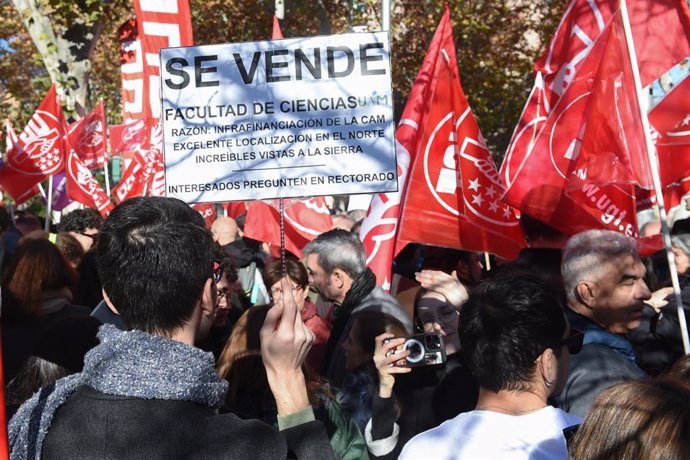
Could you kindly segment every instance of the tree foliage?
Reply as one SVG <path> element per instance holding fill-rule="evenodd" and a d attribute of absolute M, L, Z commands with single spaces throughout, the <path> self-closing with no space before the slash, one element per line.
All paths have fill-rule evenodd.
<path fill-rule="evenodd" d="M 503 155 L 532 84 L 532 68 L 559 21 L 566 2 L 514 0 L 457 0 L 450 5 L 462 84 L 492 152 L 498 159 Z M 135 14 L 131 0 L 32 0 L 51 21 L 53 30 L 78 42 L 72 34 L 97 32 L 91 54 L 86 105 L 91 106 L 101 97 L 106 103 L 109 124 L 121 121 L 119 56 L 117 31 L 120 25 Z M 0 88 L 2 92 L 2 116 L 11 120 L 21 129 L 50 85 L 48 74 L 20 16 L 9 0 L 0 0 Z M 274 0 L 190 0 L 195 42 L 201 44 L 262 40 L 270 38 Z M 398 0 L 393 2 L 391 29 L 393 87 L 404 97 L 408 94 L 442 13 L 442 0 Z M 281 24 L 285 38 L 347 32 L 355 25 L 362 25 L 378 31 L 381 19 L 380 2 L 372 0 L 312 0 L 300 2 L 285 0 L 285 18 Z"/>

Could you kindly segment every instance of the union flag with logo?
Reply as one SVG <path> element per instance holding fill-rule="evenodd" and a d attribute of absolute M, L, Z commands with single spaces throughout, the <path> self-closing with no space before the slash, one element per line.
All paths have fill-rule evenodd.
<path fill-rule="evenodd" d="M 618 0 L 571 0 L 548 48 L 535 67 L 535 86 L 516 128 L 501 169 L 501 178 L 507 189 L 504 199 L 519 210 L 568 234 L 591 228 L 608 228 L 635 236 L 637 232 L 635 213 L 638 187 L 650 187 L 650 181 L 645 161 L 641 159 L 643 133 L 639 117 L 633 109 L 637 103 L 622 35 Z M 635 0 L 629 2 L 631 29 L 642 85 L 646 86 L 690 54 L 690 13 L 685 2 L 666 0 Z"/>
<path fill-rule="evenodd" d="M 403 202 L 399 240 L 461 249 L 490 252 L 507 259 L 513 259 L 526 244 L 517 219 L 511 207 L 501 201 L 503 190 L 498 173 L 460 84 L 455 47 L 447 8 L 437 30 L 441 31 L 440 52 L 432 74 L 432 90 L 419 126 L 420 136 L 417 150 L 411 165 L 406 193 Z"/>
<path fill-rule="evenodd" d="M 106 122 L 103 101 L 101 100 L 93 111 L 70 125 L 68 131 L 68 137 L 70 146 L 76 153 L 83 165 L 90 169 L 100 168 L 105 165 L 107 149 L 106 144 Z"/>
<path fill-rule="evenodd" d="M 70 198 L 95 209 L 105 218 L 114 207 L 108 196 L 94 177 L 89 169 L 83 163 L 74 149 L 70 148 L 70 152 L 67 159 L 66 189 Z"/>
<path fill-rule="evenodd" d="M 6 161 L 0 172 L 0 184 L 6 192 L 16 199 L 31 191 L 34 186 L 40 182 L 61 171 L 64 166 L 64 143 L 65 127 L 63 112 L 56 91 L 54 83 L 31 118 L 18 140 L 7 153 Z"/>

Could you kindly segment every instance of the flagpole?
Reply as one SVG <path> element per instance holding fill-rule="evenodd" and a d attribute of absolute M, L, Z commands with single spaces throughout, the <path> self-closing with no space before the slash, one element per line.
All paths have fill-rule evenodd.
<path fill-rule="evenodd" d="M 52 202 L 53 176 L 51 175 L 48 180 L 48 184 L 47 207 L 47 214 L 44 226 L 44 230 L 47 232 L 49 231 L 51 219 L 52 209 Z"/>
<path fill-rule="evenodd" d="M 649 161 L 660 217 L 663 237 L 677 308 L 677 312 L 685 354 L 690 356 L 690 340 L 688 334 L 688 328 L 684 312 L 677 269 L 671 247 L 671 240 L 664 200 L 655 148 L 652 138 L 647 114 L 640 104 L 643 95 L 640 75 L 632 35 L 626 0 L 620 0 L 620 7 L 628 53 L 632 68 L 637 96 L 637 103 L 645 137 L 646 149 Z"/>
<path fill-rule="evenodd" d="M 110 198 L 111 194 L 109 176 L 108 160 L 106 159 L 104 162 L 104 171 L 106 191 L 108 198 Z"/>

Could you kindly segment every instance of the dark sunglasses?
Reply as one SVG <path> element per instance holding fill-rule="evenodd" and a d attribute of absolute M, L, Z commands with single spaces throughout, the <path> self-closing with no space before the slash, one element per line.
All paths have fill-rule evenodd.
<path fill-rule="evenodd" d="M 218 261 L 214 261 L 213 264 L 213 269 L 212 276 L 215 283 L 218 284 L 222 279 L 224 272 L 224 267 L 222 263 Z"/>
<path fill-rule="evenodd" d="M 571 329 L 569 336 L 562 340 L 559 345 L 560 347 L 567 346 L 570 354 L 575 354 L 579 353 L 583 346 L 584 334 L 582 331 L 575 329 Z"/>

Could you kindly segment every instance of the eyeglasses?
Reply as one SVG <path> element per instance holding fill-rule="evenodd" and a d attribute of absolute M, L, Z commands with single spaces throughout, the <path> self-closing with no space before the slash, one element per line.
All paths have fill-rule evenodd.
<path fill-rule="evenodd" d="M 582 331 L 575 329 L 571 329 L 569 336 L 564 339 L 560 342 L 559 347 L 567 346 L 570 354 L 575 354 L 579 353 L 583 346 L 584 334 Z"/>
<path fill-rule="evenodd" d="M 282 295 L 282 289 L 280 286 L 276 286 L 278 287 L 272 288 L 270 292 L 273 299 L 276 300 Z M 305 287 L 294 284 L 293 285 L 291 282 L 293 291 L 296 291 L 304 289 L 304 288 Z"/>
<path fill-rule="evenodd" d="M 212 276 L 215 283 L 218 284 L 221 280 L 223 276 L 224 272 L 224 267 L 222 263 L 218 261 L 214 261 L 213 264 L 213 269 Z"/>
<path fill-rule="evenodd" d="M 88 234 L 84 232 L 77 232 L 78 234 L 89 238 L 95 241 L 97 239 L 98 235 L 98 233 Z"/>

